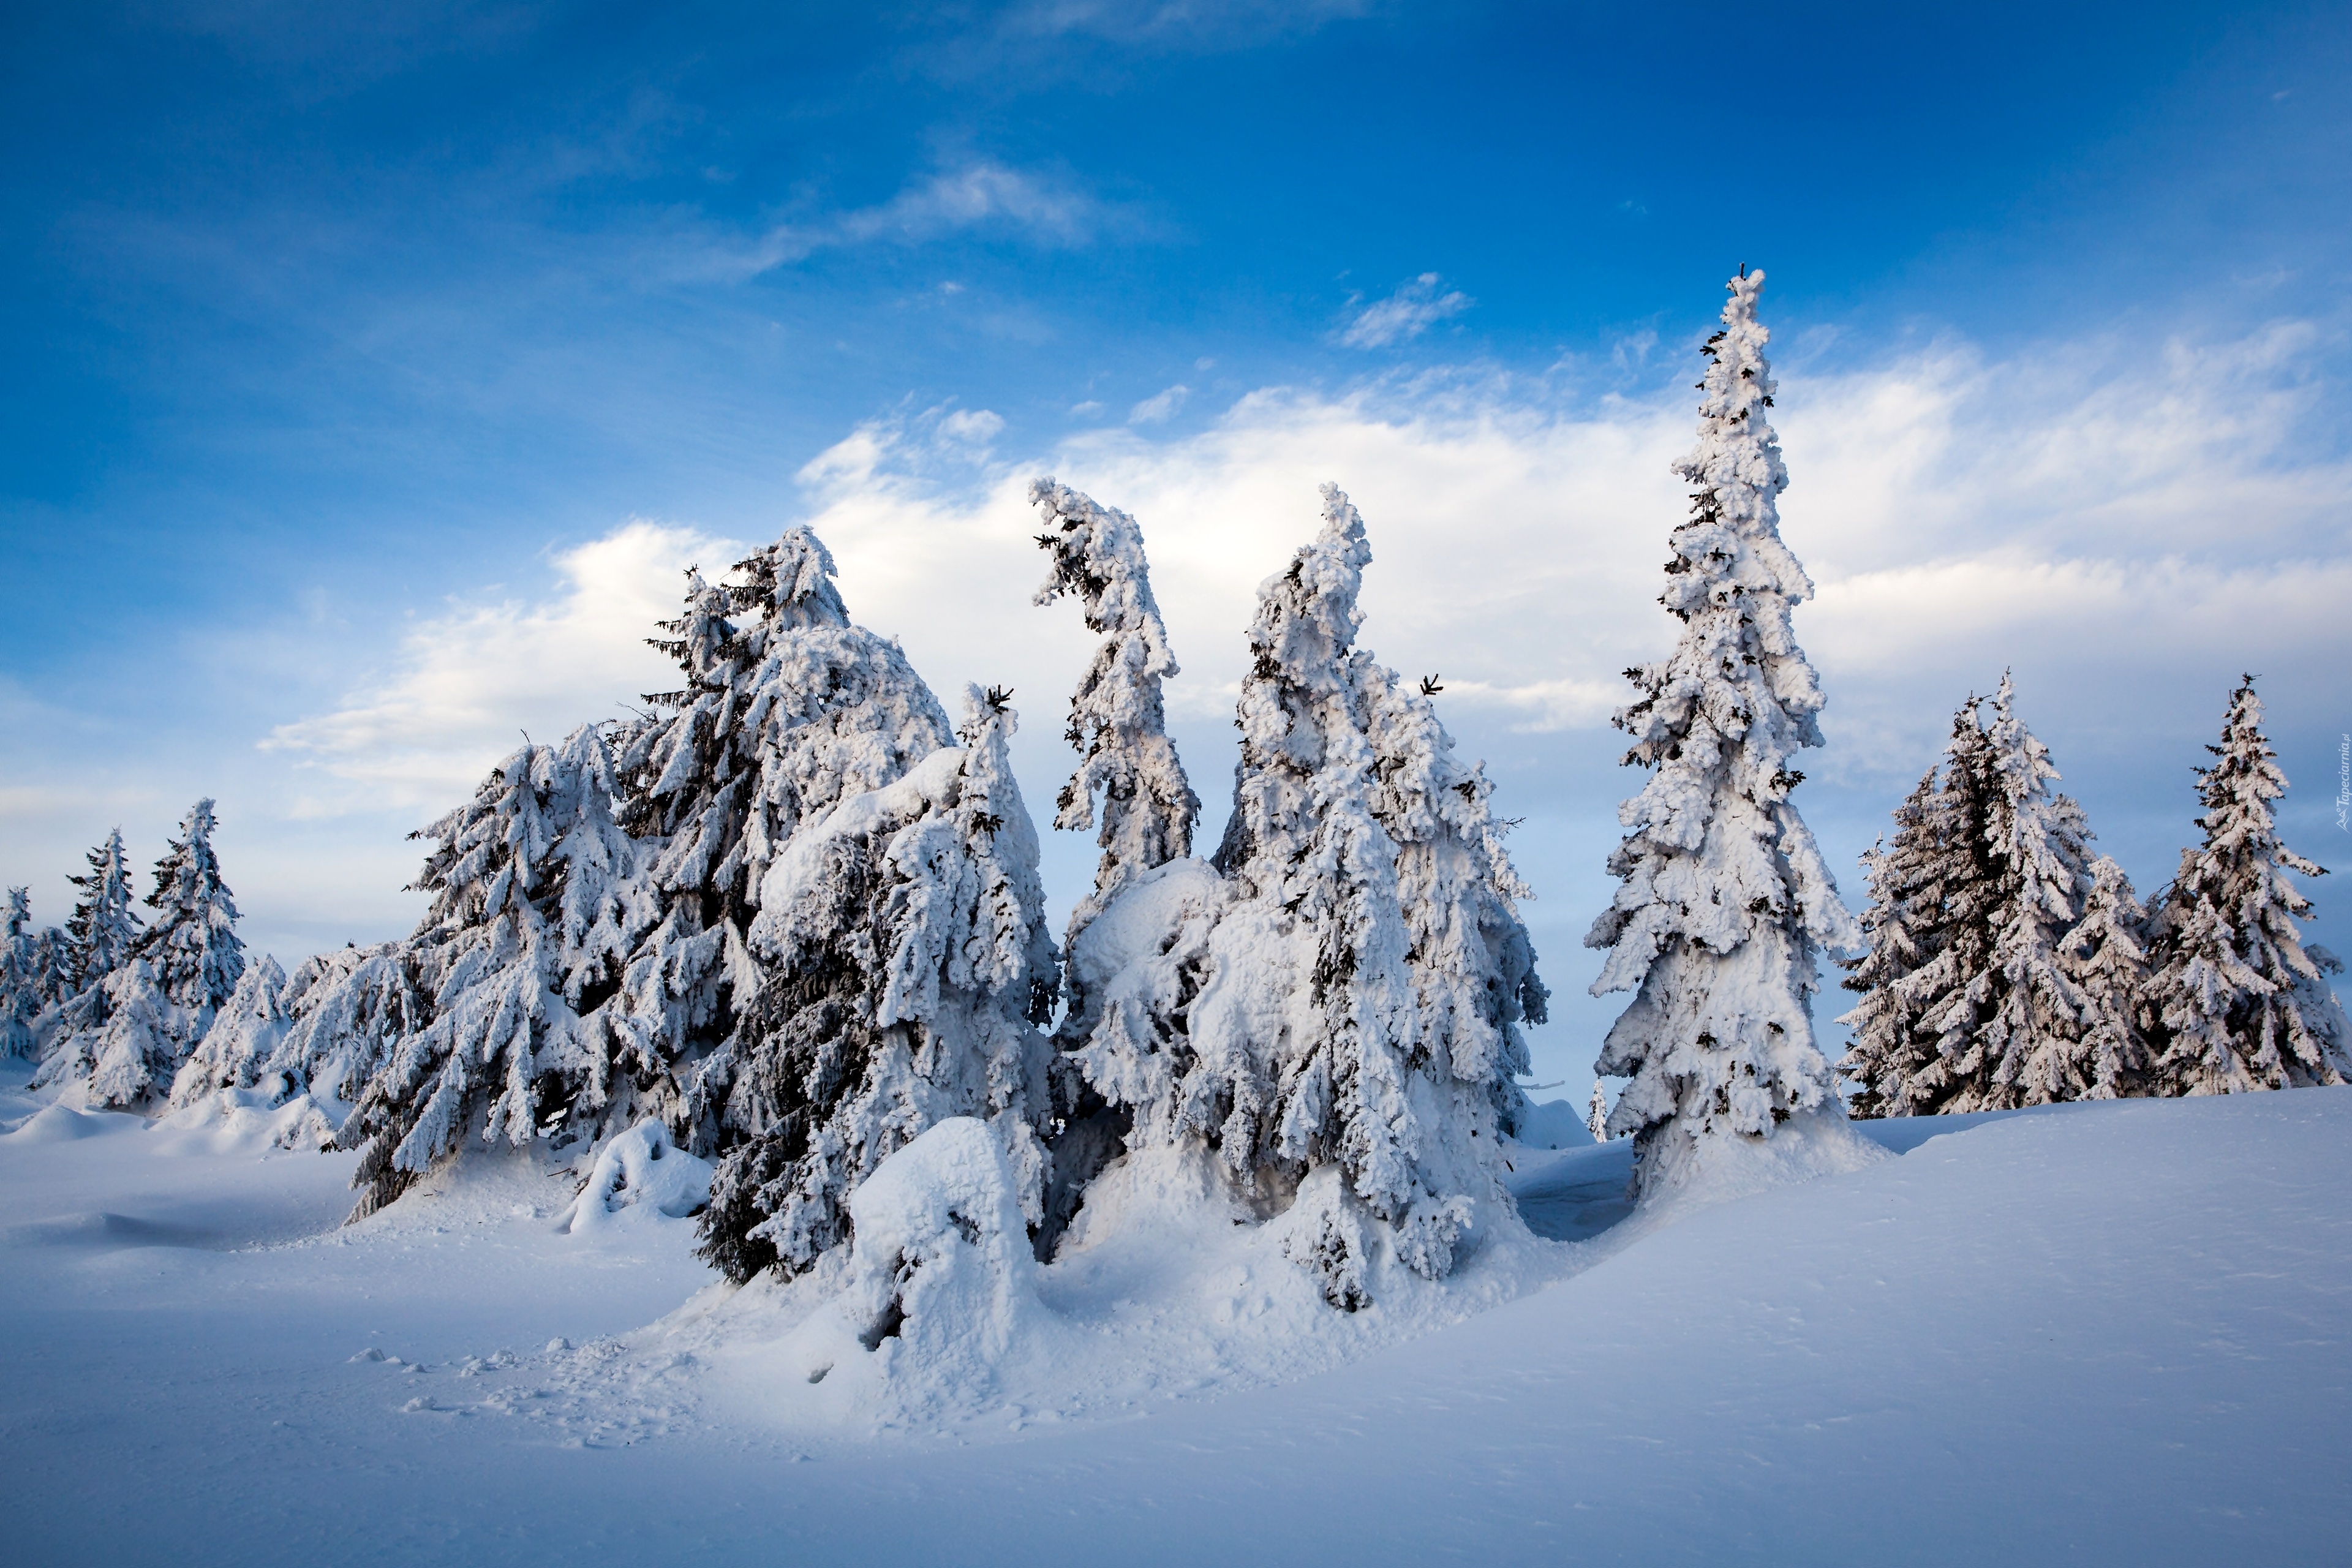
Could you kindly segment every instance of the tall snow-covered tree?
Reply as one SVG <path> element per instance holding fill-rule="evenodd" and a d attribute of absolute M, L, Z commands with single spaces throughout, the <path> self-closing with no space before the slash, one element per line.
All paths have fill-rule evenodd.
<path fill-rule="evenodd" d="M 667 715 L 644 724 L 621 750 L 618 763 L 625 805 L 622 825 L 635 837 L 661 843 L 646 875 L 658 902 L 659 922 L 631 956 L 604 1027 L 627 1031 L 635 1058 L 672 1063 L 691 1091 L 673 1115 L 695 1123 L 677 1130 L 699 1152 L 712 1152 L 727 1133 L 710 1116 L 730 1092 L 721 1061 L 719 1079 L 694 1088 L 697 1062 L 730 1043 L 762 984 L 761 967 L 744 945 L 764 873 L 793 833 L 848 796 L 886 785 L 954 738 L 946 714 L 895 642 L 852 625 L 835 584 L 832 557 L 812 531 L 797 525 L 735 567 L 734 582 L 714 585 L 690 571 L 686 609 L 654 643 L 678 661 L 685 685 L 647 699 Z"/>
<path fill-rule="evenodd" d="M 1637 994 L 1605 1038 L 1597 1072 L 1628 1078 L 1609 1125 L 1637 1139 L 1633 1185 L 1645 1197 L 1674 1187 L 1706 1139 L 1767 1138 L 1790 1115 L 1839 1106 L 1829 1065 L 1815 1044 L 1811 1009 L 1819 952 L 1853 949 L 1860 935 L 1790 795 L 1804 775 L 1791 765 L 1800 749 L 1821 745 L 1817 679 L 1792 635 L 1790 612 L 1813 587 L 1778 534 L 1777 500 L 1788 479 L 1767 414 L 1774 389 L 1755 305 L 1765 278 L 1760 270 L 1731 280 L 1721 331 L 1708 340 L 1697 445 L 1675 468 L 1693 489 L 1693 515 L 1672 533 L 1664 604 L 1682 625 L 1678 646 L 1665 660 L 1626 672 L 1642 695 L 1614 720 L 1634 740 L 1623 761 L 1656 772 L 1618 814 L 1629 833 L 1608 863 L 1622 886 L 1585 940 L 1609 953 L 1592 994 L 1634 989 Z"/>
<path fill-rule="evenodd" d="M 68 878 L 81 892 L 66 927 L 73 969 L 68 983 L 77 992 L 91 987 L 131 961 L 142 925 L 132 907 L 132 889 L 119 827 L 88 855 L 89 872 Z"/>
<path fill-rule="evenodd" d="M 1206 958 L 1205 934 L 1218 900 L 1214 873 L 1189 858 L 1199 805 L 1166 728 L 1162 684 L 1179 671 L 1150 582 L 1141 532 L 1134 518 L 1046 478 L 1034 481 L 1030 493 L 1047 527 L 1035 540 L 1053 560 L 1034 604 L 1072 596 L 1099 641 L 1071 700 L 1066 738 L 1082 760 L 1058 797 L 1055 827 L 1074 831 L 1095 828 L 1101 851 L 1092 890 L 1076 905 L 1067 927 L 1064 986 L 1067 1007 L 1056 1037 L 1066 1054 L 1056 1058 L 1053 1080 L 1058 1131 L 1040 1254 L 1047 1255 L 1094 1176 L 1119 1152 L 1130 1131 L 1135 1104 L 1164 1108 L 1172 1063 L 1184 1054 L 1184 1010 Z M 1117 925 L 1088 938 L 1099 917 L 1134 889 Z"/>
<path fill-rule="evenodd" d="M 215 824 L 213 799 L 197 801 L 155 868 L 155 887 L 146 902 L 157 914 L 134 944 L 136 953 L 149 963 L 158 986 L 179 1012 L 174 1032 L 189 1046 L 201 1039 L 219 1008 L 234 992 L 246 966 L 243 943 L 235 932 L 238 915 L 210 841 Z"/>
<path fill-rule="evenodd" d="M 416 886 L 435 900 L 409 945 L 408 963 L 429 999 L 429 1022 L 402 1036 L 362 1088 L 336 1141 L 361 1151 L 354 1218 L 382 1208 L 472 1136 L 520 1147 L 547 1132 L 602 1132 L 635 1079 L 652 1083 L 667 1064 L 606 1056 L 611 1035 L 592 1021 L 596 1007 L 613 995 L 633 939 L 650 922 L 635 877 L 641 849 L 614 822 L 613 765 L 599 726 L 585 725 L 556 748 L 527 743 L 490 774 L 471 801 L 419 832 L 434 845 Z"/>
<path fill-rule="evenodd" d="M 7 889 L 8 906 L 4 937 L 0 937 L 0 1058 L 14 1058 L 31 1057 L 35 1046 L 31 1025 L 47 1003 L 41 938 L 32 928 L 27 888 L 15 887 Z"/>
<path fill-rule="evenodd" d="M 1055 826 L 1067 831 L 1095 827 L 1099 805 L 1098 843 L 1103 851 L 1092 892 L 1074 909 L 1068 935 L 1074 938 L 1134 876 L 1188 855 L 1200 806 L 1166 730 L 1161 683 L 1180 673 L 1150 586 L 1141 532 L 1134 518 L 1046 478 L 1034 482 L 1030 496 L 1049 527 L 1036 541 L 1053 558 L 1051 573 L 1033 601 L 1042 606 L 1067 595 L 1079 600 L 1086 626 L 1099 636 L 1094 657 L 1072 698 L 1066 738 L 1083 760 L 1058 797 Z"/>
<path fill-rule="evenodd" d="M 2059 964 L 2081 998 L 2083 1024 L 2074 1091 L 2062 1099 L 2106 1099 L 2144 1096 L 2154 1092 L 2150 1056 L 2147 916 L 2120 865 L 2102 855 L 2089 867 L 2090 885 L 2079 920 L 2062 940 Z"/>
<path fill-rule="evenodd" d="M 2295 921 L 2310 917 L 2311 905 L 2288 879 L 2288 871 L 2313 878 L 2325 872 L 2280 841 L 2271 806 L 2288 787 L 2261 728 L 2262 708 L 2250 675 L 2233 693 L 2213 765 L 2198 770 L 2204 843 L 2183 853 L 2179 874 L 2162 903 L 2153 991 L 2167 1044 L 2158 1068 L 2168 1093 L 2194 1095 L 2336 1084 L 2352 1078 L 2352 1044 L 2343 1008 L 2326 980 L 2342 967 L 2325 949 L 2303 944 Z"/>
<path fill-rule="evenodd" d="M 893 1152 L 948 1117 L 985 1119 L 1006 1152 L 1031 1226 L 1042 1221 L 1047 1163 L 1037 1132 L 1045 1113 L 1045 1040 L 1034 1026 L 1050 1018 L 1056 962 L 1044 916 L 1035 833 L 1011 770 L 1007 745 L 1014 721 L 1003 692 L 971 689 L 960 745 L 941 748 L 884 785 L 851 795 L 797 832 L 765 872 L 748 942 L 767 978 L 697 1084 L 702 1115 L 733 1142 L 717 1173 L 702 1226 L 704 1257 L 739 1281 L 768 1269 L 795 1276 L 849 1238 L 848 1194 Z"/>

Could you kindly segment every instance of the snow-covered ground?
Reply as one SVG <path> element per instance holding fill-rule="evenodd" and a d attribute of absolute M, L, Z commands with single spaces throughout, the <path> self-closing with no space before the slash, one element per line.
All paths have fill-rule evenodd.
<path fill-rule="evenodd" d="M 2352 1089 L 2102 1105 L 1865 1126 L 1898 1159 L 1662 1217 L 1625 1217 L 1623 1143 L 1517 1154 L 1522 1213 L 1548 1240 L 1490 1235 L 1445 1289 L 1384 1280 L 1372 1310 L 1349 1318 L 1321 1305 L 1256 1225 L 1150 1241 L 1150 1205 L 1189 1214 L 1176 1169 L 1136 1184 L 1122 1238 L 1038 1274 L 1042 1322 L 979 1381 L 868 1405 L 855 1377 L 807 1382 L 815 1289 L 723 1291 L 691 1255 L 691 1226 L 645 1204 L 565 1228 L 577 1179 L 518 1156 L 485 1161 L 346 1229 L 351 1156 L 269 1152 L 270 1119 L 249 1111 L 161 1124 L 37 1106 L 16 1072 L 1 1081 L 0 1533 L 10 1563 L 1211 1562 L 2321 1563 L 2352 1561 Z"/>

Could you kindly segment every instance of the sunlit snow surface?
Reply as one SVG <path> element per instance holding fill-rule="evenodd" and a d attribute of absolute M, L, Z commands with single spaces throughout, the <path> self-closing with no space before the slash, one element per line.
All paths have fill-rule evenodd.
<path fill-rule="evenodd" d="M 344 1230 L 350 1156 L 269 1152 L 270 1118 L 249 1110 L 166 1127 L 37 1106 L 13 1071 L 0 1097 L 0 1533 L 9 1563 L 1184 1563 L 1223 1562 L 2315 1563 L 2351 1561 L 2352 1089 L 2102 1105 L 1866 1128 L 1900 1159 L 1668 1216 L 1622 1219 L 1623 1145 L 1515 1154 L 1528 1222 L 1567 1244 L 1498 1233 L 1444 1292 L 1393 1288 L 1352 1319 L 1303 1299 L 1255 1224 L 1204 1237 L 1177 1171 L 1138 1184 L 1120 1236 L 1039 1276 L 1052 1331 L 973 1384 L 869 1404 L 784 1362 L 815 1290 L 713 1290 L 684 1223 L 646 1204 L 566 1230 L 576 1182 L 519 1157 L 491 1161 Z"/>

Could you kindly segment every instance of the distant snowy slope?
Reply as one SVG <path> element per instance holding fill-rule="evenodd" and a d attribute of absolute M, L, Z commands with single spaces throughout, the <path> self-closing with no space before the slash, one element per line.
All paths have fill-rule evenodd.
<path fill-rule="evenodd" d="M 699 1279 L 684 1236 L 562 1237 L 518 1164 L 509 1184 L 405 1202 L 354 1230 L 264 1251 L 225 1251 L 325 1203 L 339 1160 L 203 1152 L 197 1132 L 30 1125 L 0 1140 L 0 1328 L 13 1350 L 0 1376 L 0 1501 L 12 1562 L 174 1563 L 2312 1563 L 2347 1561 L 2352 1505 L 2352 1089 L 2114 1103 L 1865 1128 L 1903 1156 L 1866 1170 L 1605 1232 L 1593 1267 L 1462 1323 L 1286 1386 L 1164 1401 L 1125 1418 L 1064 1420 L 1050 1407 L 997 1412 L 936 1435 L 814 1444 L 699 1415 L 692 1363 L 641 1355 L 629 1363 L 631 1425 L 585 1394 L 606 1333 L 659 1312 Z M 1608 1144 L 1528 1161 L 1523 1202 L 1605 1184 Z M 493 1406 L 471 1371 L 510 1345 L 520 1394 Z M 271 1222 L 240 1235 L 232 1211 L 276 1203 Z M 168 1187 L 217 1184 L 209 1215 Z M 140 1230 L 171 1219 L 206 1239 Z M 367 1345 L 404 1360 L 351 1362 Z"/>

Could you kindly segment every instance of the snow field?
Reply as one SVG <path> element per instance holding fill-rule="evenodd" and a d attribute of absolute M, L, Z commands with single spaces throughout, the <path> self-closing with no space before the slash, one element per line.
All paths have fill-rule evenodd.
<path fill-rule="evenodd" d="M 267 1131 L 227 1114 L 204 1125 L 152 1125 L 0 1096 L 0 1311 L 16 1354 L 0 1386 L 1 1489 L 16 1562 L 574 1562 L 587 1552 L 656 1563 L 729 1556 L 855 1563 L 1350 1561 L 2320 1563 L 2343 1560 L 2352 1488 L 2338 1459 L 2352 1431 L 2352 1089 L 2123 1102 L 1861 1127 L 1901 1157 L 1706 1206 L 1672 1205 L 1602 1229 L 1627 1145 L 1513 1152 L 1525 1212 L 1573 1244 L 1489 1232 L 1442 1286 L 1397 1268 L 1365 1313 L 1337 1313 L 1278 1253 L 1278 1225 L 1199 1225 L 1213 1190 L 1168 1167 L 1113 1178 L 1105 1241 L 1034 1273 L 1036 1315 L 976 1385 L 898 1387 L 878 1420 L 845 1418 L 795 1362 L 826 1282 L 715 1289 L 676 1219 L 562 1229 L 575 1183 L 521 1154 L 477 1162 L 342 1229 L 352 1155 L 269 1152 Z"/>

